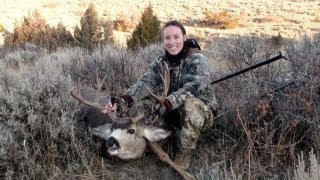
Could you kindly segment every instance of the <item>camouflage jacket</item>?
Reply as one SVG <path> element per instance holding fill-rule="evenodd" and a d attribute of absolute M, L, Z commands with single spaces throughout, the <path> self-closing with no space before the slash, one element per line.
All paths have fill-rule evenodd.
<path fill-rule="evenodd" d="M 188 54 L 192 54 L 183 59 L 178 64 L 167 62 L 169 66 L 170 74 L 170 85 L 169 92 L 167 98 L 170 102 L 172 106 L 172 109 L 176 109 L 183 105 L 188 98 L 195 97 L 200 99 L 207 105 L 214 109 L 218 108 L 217 107 L 217 103 L 215 95 L 211 85 L 210 86 L 211 78 L 211 72 L 209 67 L 208 60 L 201 52 L 197 52 Z M 163 54 L 158 59 L 151 63 L 141 79 L 138 81 L 125 92 L 124 95 L 128 95 L 132 97 L 134 101 L 136 101 L 148 97 L 149 94 L 144 84 L 145 84 L 151 89 L 155 92 L 159 94 L 161 92 L 163 83 L 160 74 L 163 74 L 164 65 L 163 61 L 166 61 Z"/>

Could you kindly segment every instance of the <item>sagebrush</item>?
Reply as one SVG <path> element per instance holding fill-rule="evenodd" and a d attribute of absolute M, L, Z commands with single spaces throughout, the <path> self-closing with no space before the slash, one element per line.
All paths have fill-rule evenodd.
<path fill-rule="evenodd" d="M 100 142 L 93 138 L 84 120 L 85 113 L 82 106 L 69 97 L 69 92 L 72 87 L 85 86 L 95 90 L 102 84 L 101 91 L 106 94 L 119 95 L 142 75 L 148 66 L 163 50 L 160 44 L 152 44 L 135 52 L 110 44 L 95 47 L 91 52 L 79 47 L 69 48 L 62 48 L 50 53 L 39 47 L 30 45 L 30 48 L 7 50 L 1 50 L 0 69 L 0 127 L 1 131 L 0 146 L 0 170 L 1 178 L 23 179 L 75 178 L 120 179 L 179 179 L 178 175 L 148 150 L 142 159 L 128 162 L 106 157 Z M 280 44 L 274 45 L 270 38 L 248 37 L 237 37 L 226 39 L 215 39 L 204 47 L 204 52 L 209 58 L 215 79 L 244 68 L 276 55 L 280 49 L 287 58 L 214 85 L 220 106 L 214 129 L 203 135 L 198 145 L 198 150 L 193 159 L 190 171 L 199 179 L 232 179 L 283 178 L 298 179 L 301 174 L 301 166 L 305 166 L 302 172 L 315 172 L 314 168 L 318 161 L 319 149 L 319 132 L 320 64 L 318 52 L 320 51 L 320 34 L 313 37 L 306 36 L 298 40 L 282 39 Z M 166 152 L 172 147 L 165 147 Z M 298 173 L 296 164 L 300 167 Z"/>

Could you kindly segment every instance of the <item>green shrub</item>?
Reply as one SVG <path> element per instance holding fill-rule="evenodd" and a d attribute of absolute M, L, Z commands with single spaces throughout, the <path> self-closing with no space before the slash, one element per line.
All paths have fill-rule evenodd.
<path fill-rule="evenodd" d="M 70 45 L 74 45 L 74 39 L 70 31 L 66 30 L 66 27 L 62 24 L 64 23 L 60 22 L 55 29 L 53 26 L 52 31 L 52 36 L 50 42 L 51 46 L 55 49 L 58 47 L 66 46 Z"/>
<path fill-rule="evenodd" d="M 160 31 L 160 22 L 157 17 L 158 16 L 153 15 L 153 10 L 151 5 L 149 5 L 144 11 L 142 15 L 141 19 L 139 23 L 133 32 L 131 36 L 127 41 L 127 47 L 132 50 L 136 50 L 140 47 L 144 47 L 150 44 L 155 43 L 160 41 L 161 34 Z"/>
<path fill-rule="evenodd" d="M 79 46 L 87 48 L 90 50 L 92 50 L 101 42 L 103 34 L 102 29 L 102 27 L 99 20 L 98 15 L 95 9 L 95 6 L 91 3 L 87 9 L 86 10 L 83 16 L 80 21 L 80 29 L 77 25 L 74 31 L 74 35 L 75 39 Z"/>
<path fill-rule="evenodd" d="M 114 34 L 113 36 L 114 24 L 110 21 L 106 21 L 106 22 L 102 24 L 103 30 L 103 42 L 105 43 L 109 43 L 113 44 L 115 43 Z"/>
<path fill-rule="evenodd" d="M 283 46 L 284 42 L 284 38 L 282 37 L 281 33 L 277 33 L 279 34 L 277 36 L 273 36 L 269 39 L 270 43 L 270 46 L 275 49 L 279 49 Z"/>
<path fill-rule="evenodd" d="M 14 31 L 12 34 L 8 34 L 5 38 L 4 42 L 4 46 L 8 48 L 17 47 L 23 47 L 26 43 L 30 43 L 35 44 L 48 50 L 51 51 L 55 50 L 57 47 L 66 45 L 73 44 L 73 38 L 70 32 L 66 30 L 62 23 L 58 24 L 57 28 L 50 27 L 42 16 L 38 11 L 35 11 L 27 16 L 21 24 L 15 24 Z"/>
<path fill-rule="evenodd" d="M 23 45 L 28 42 L 45 47 L 49 47 L 48 46 L 50 39 L 51 33 L 51 29 L 49 25 L 48 24 L 47 25 L 45 20 L 38 11 L 34 11 L 33 13 L 28 15 L 28 17 L 25 17 L 21 25 L 17 24 L 15 24 L 14 31 L 11 38 L 9 35 L 5 41 L 5 46 L 9 47 Z M 8 40 L 10 39 L 11 41 Z"/>

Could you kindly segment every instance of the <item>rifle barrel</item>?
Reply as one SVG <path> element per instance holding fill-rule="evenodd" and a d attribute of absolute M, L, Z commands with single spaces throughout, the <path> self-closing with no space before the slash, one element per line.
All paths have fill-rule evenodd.
<path fill-rule="evenodd" d="M 246 72 L 249 71 L 250 71 L 257 68 L 270 63 L 278 60 L 284 58 L 282 59 L 286 59 L 286 57 L 284 57 L 281 53 L 281 52 L 278 53 L 280 54 L 276 56 L 272 58 L 271 58 L 259 63 L 244 69 L 237 72 L 231 74 L 219 79 L 214 81 L 210 83 L 210 85 L 215 84 L 219 82 L 233 77 Z"/>

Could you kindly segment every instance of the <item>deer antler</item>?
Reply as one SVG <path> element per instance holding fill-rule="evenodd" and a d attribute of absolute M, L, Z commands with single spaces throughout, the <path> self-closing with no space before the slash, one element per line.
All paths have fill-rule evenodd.
<path fill-rule="evenodd" d="M 74 98 L 78 100 L 79 102 L 94 108 L 101 110 L 105 109 L 105 107 L 97 103 L 92 102 L 85 100 L 82 96 L 77 94 L 74 89 L 73 87 L 71 91 L 70 90 L 70 95 Z M 109 114 L 112 120 L 114 120 L 116 115 L 116 112 L 111 113 L 113 114 Z"/>
<path fill-rule="evenodd" d="M 168 90 L 169 90 L 170 82 L 170 75 L 169 68 L 167 63 L 163 61 L 164 67 L 164 78 L 160 73 L 160 76 L 163 82 L 163 90 L 160 96 L 153 93 L 146 84 L 144 84 L 147 90 L 150 94 L 151 95 L 152 95 L 162 106 L 164 101 L 167 96 Z"/>
<path fill-rule="evenodd" d="M 136 124 L 137 123 L 144 118 L 144 114 L 138 114 L 138 115 L 131 119 L 131 122 Z"/>
<path fill-rule="evenodd" d="M 100 105 L 101 104 L 91 102 L 86 100 L 81 96 L 77 94 L 76 93 L 74 89 L 75 88 L 73 88 L 70 93 L 71 96 L 76 99 L 80 102 L 91 107 L 102 110 L 104 109 L 104 106 Z"/>

